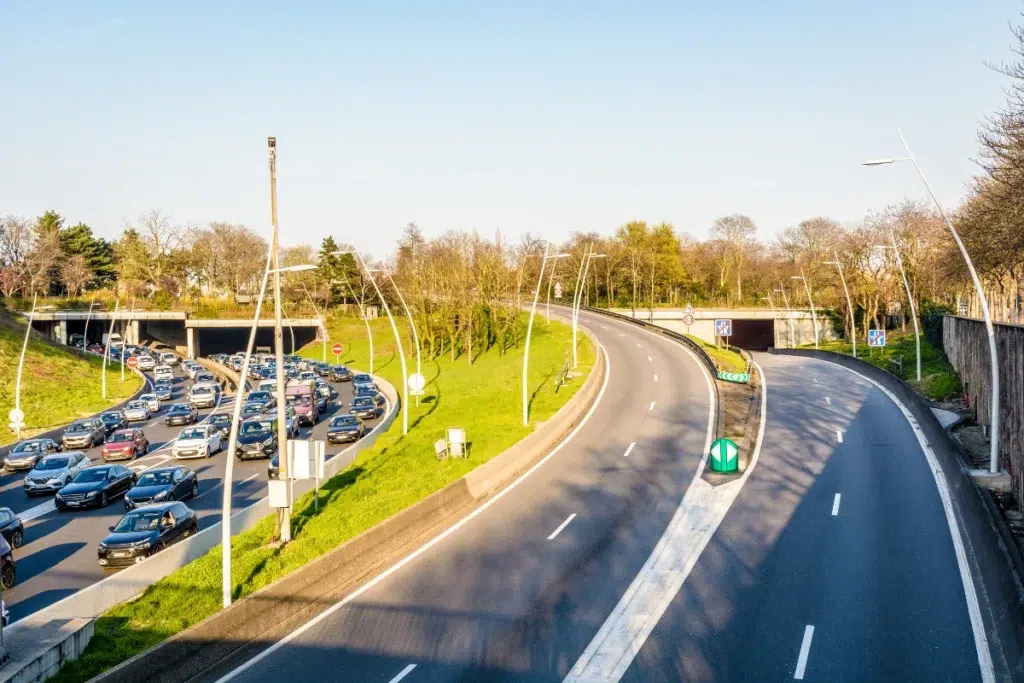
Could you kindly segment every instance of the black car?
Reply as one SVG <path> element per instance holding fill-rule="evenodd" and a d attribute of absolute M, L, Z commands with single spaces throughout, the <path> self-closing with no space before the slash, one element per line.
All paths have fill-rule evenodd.
<path fill-rule="evenodd" d="M 107 435 L 111 434 L 128 426 L 128 421 L 123 411 L 110 411 L 102 413 L 100 417 L 104 425 Z"/>
<path fill-rule="evenodd" d="M 130 510 L 146 505 L 196 497 L 199 491 L 199 486 L 196 473 L 187 467 L 173 466 L 154 469 L 145 472 L 139 476 L 134 485 L 126 494 L 124 498 L 125 509 Z"/>
<path fill-rule="evenodd" d="M 314 365 L 314 370 L 318 376 L 323 377 L 327 377 L 331 374 L 332 368 L 330 364 L 325 362 L 319 362 Z"/>
<path fill-rule="evenodd" d="M 231 427 L 233 422 L 231 413 L 217 413 L 209 417 L 208 424 L 215 427 L 221 432 L 222 438 L 226 440 L 229 436 Z"/>
<path fill-rule="evenodd" d="M 57 510 L 63 510 L 92 506 L 105 507 L 111 498 L 125 493 L 134 486 L 137 476 L 132 470 L 120 465 L 112 464 L 88 467 L 80 471 L 69 484 L 60 489 L 57 493 L 54 500 Z"/>
<path fill-rule="evenodd" d="M 276 407 L 276 401 L 272 393 L 268 391 L 252 391 L 246 398 L 246 403 L 260 404 L 264 412 Z"/>
<path fill-rule="evenodd" d="M 109 527 L 110 533 L 98 545 L 98 562 L 103 567 L 121 567 L 133 565 L 175 543 L 198 533 L 198 522 L 196 513 L 181 502 L 174 501 L 144 507 L 127 512 L 116 525 Z"/>
<path fill-rule="evenodd" d="M 247 402 L 242 406 L 241 413 L 241 418 L 244 419 L 249 417 L 262 415 L 264 413 L 263 404 L 257 403 L 251 403 Z"/>
<path fill-rule="evenodd" d="M 246 419 L 240 426 L 236 446 L 235 455 L 241 460 L 256 458 L 272 457 L 278 449 L 278 439 L 276 425 L 276 417 L 268 416 Z"/>
<path fill-rule="evenodd" d="M 345 415 L 338 415 L 332 418 L 327 429 L 327 441 L 330 443 L 339 443 L 356 441 L 363 437 L 367 432 L 366 426 L 357 415 L 349 414 Z"/>
<path fill-rule="evenodd" d="M 19 548 L 23 545 L 24 539 L 24 526 L 21 519 L 9 508 L 5 507 L 0 507 L 0 535 L 14 548 Z"/>
<path fill-rule="evenodd" d="M 165 422 L 167 426 L 192 425 L 199 419 L 199 411 L 194 405 L 186 403 L 178 403 L 171 406 L 165 417 Z"/>
<path fill-rule="evenodd" d="M 332 381 L 340 382 L 351 381 L 353 378 L 353 373 L 345 366 L 338 365 L 331 368 L 330 376 Z"/>
<path fill-rule="evenodd" d="M 354 374 L 351 381 L 356 384 L 364 384 L 375 385 L 373 378 L 371 375 L 364 373 Z"/>
<path fill-rule="evenodd" d="M 386 403 L 385 398 L 382 393 L 377 390 L 375 386 L 357 385 L 354 391 L 355 398 L 364 397 L 372 398 L 377 406 L 382 406 Z"/>
<path fill-rule="evenodd" d="M 46 455 L 60 451 L 62 447 L 51 439 L 40 438 L 25 440 L 17 444 L 4 459 L 3 466 L 8 472 L 21 471 L 26 471 L 34 469 L 39 460 Z"/>
<path fill-rule="evenodd" d="M 377 405 L 373 398 L 368 396 L 361 396 L 353 399 L 350 409 L 351 413 L 363 419 L 374 419 L 383 415 L 383 408 Z"/>
<path fill-rule="evenodd" d="M 12 549 L 9 543 L 4 538 L 0 544 L 0 581 L 4 590 L 9 590 L 15 586 L 16 580 L 16 567 Z M 2 606 L 2 601 L 0 601 L 0 606 Z"/>

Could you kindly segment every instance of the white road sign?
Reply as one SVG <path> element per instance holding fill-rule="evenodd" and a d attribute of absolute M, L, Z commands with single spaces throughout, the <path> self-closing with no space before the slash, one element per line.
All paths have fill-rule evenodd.
<path fill-rule="evenodd" d="M 413 373 L 408 378 L 408 386 L 411 391 L 416 392 L 422 392 L 425 386 L 425 377 L 420 373 Z"/>

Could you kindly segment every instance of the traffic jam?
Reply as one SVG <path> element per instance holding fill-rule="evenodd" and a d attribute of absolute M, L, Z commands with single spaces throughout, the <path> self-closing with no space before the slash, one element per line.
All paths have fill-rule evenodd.
<path fill-rule="evenodd" d="M 3 460 L 0 520 L 0 582 L 6 591 L 17 585 L 16 551 L 33 540 L 25 524 L 50 513 L 86 515 L 114 504 L 123 506 L 123 512 L 102 537 L 94 538 L 97 565 L 105 571 L 133 565 L 198 532 L 204 521 L 190 503 L 222 483 L 223 467 L 215 468 L 210 460 L 228 449 L 234 399 L 226 400 L 217 376 L 197 362 L 183 359 L 171 351 L 110 343 L 109 357 L 143 373 L 148 383 L 144 392 L 118 409 L 73 421 L 59 438 L 26 438 L 13 446 Z M 386 400 L 370 375 L 351 372 L 349 368 L 288 354 L 279 373 L 273 354 L 257 353 L 251 357 L 234 456 L 241 463 L 258 460 L 267 462 L 263 480 L 279 476 L 277 381 L 283 375 L 285 384 L 284 420 L 288 438 L 311 438 L 313 434 L 331 444 L 349 444 L 363 438 L 386 410 Z M 244 353 L 210 355 L 208 359 L 240 373 Z M 20 501 L 14 496 L 16 487 L 23 491 Z M 342 382 L 347 388 L 344 399 L 339 392 Z"/>

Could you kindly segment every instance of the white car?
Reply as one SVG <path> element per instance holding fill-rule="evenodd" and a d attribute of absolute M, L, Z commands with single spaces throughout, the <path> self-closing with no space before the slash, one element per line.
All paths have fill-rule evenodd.
<path fill-rule="evenodd" d="M 169 366 L 173 366 L 179 364 L 179 359 L 177 355 L 173 353 L 168 352 L 164 352 L 159 354 L 160 362 Z"/>
<path fill-rule="evenodd" d="M 137 368 L 144 371 L 149 370 L 153 370 L 157 364 L 151 355 L 141 355 L 137 357 Z"/>
<path fill-rule="evenodd" d="M 148 402 L 140 400 L 128 402 L 123 411 L 126 417 L 129 422 L 142 421 L 150 419 L 151 413 Z"/>
<path fill-rule="evenodd" d="M 218 386 L 205 383 L 193 384 L 189 394 L 189 402 L 198 408 L 212 408 L 216 406 L 218 398 Z"/>
<path fill-rule="evenodd" d="M 306 381 L 311 380 L 315 381 L 318 377 L 314 371 L 304 371 L 300 373 L 298 380 L 301 381 Z"/>
<path fill-rule="evenodd" d="M 155 367 L 154 372 L 155 379 L 169 379 L 173 380 L 174 374 L 172 367 L 169 365 L 163 364 Z"/>
<path fill-rule="evenodd" d="M 185 361 L 181 364 L 183 369 L 183 370 L 189 379 L 194 379 L 196 374 L 201 368 L 201 366 L 193 361 Z"/>
<path fill-rule="evenodd" d="M 223 447 L 220 431 L 216 427 L 206 424 L 187 427 L 182 430 L 174 444 L 172 451 L 173 457 L 178 459 L 185 458 L 210 457 L 214 453 L 219 452 Z"/>
<path fill-rule="evenodd" d="M 149 393 L 140 395 L 138 400 L 147 404 L 151 414 L 156 413 L 160 411 L 160 399 L 154 394 Z"/>

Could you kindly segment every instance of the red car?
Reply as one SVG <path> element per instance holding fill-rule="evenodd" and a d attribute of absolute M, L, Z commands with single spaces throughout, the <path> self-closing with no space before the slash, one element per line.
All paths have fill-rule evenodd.
<path fill-rule="evenodd" d="M 101 456 L 105 463 L 113 460 L 132 459 L 139 457 L 147 453 L 149 449 L 149 442 L 142 429 L 136 428 L 129 428 L 116 431 L 108 437 L 102 449 Z"/>

